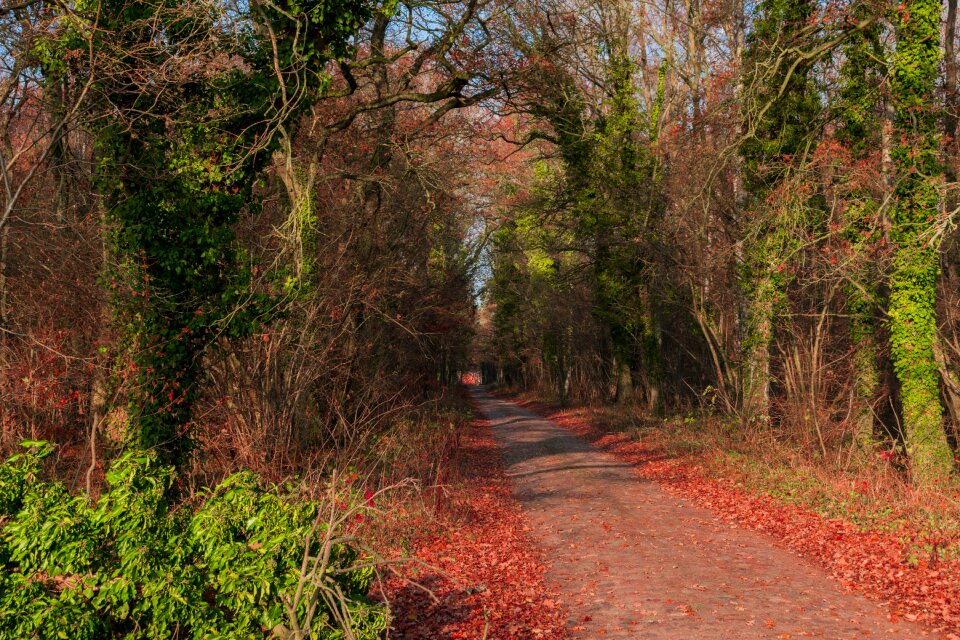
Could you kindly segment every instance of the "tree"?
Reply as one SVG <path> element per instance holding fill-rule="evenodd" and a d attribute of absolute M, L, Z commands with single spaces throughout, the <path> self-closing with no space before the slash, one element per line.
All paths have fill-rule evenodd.
<path fill-rule="evenodd" d="M 892 152 L 895 169 L 894 198 L 890 235 L 894 248 L 888 309 L 892 362 L 900 387 L 904 434 L 914 482 L 920 486 L 936 486 L 949 476 L 953 467 L 952 455 L 943 425 L 943 408 L 940 400 L 939 375 L 934 352 L 937 337 L 936 294 L 940 268 L 939 256 L 931 233 L 938 217 L 943 170 L 939 160 L 939 135 L 935 96 L 939 72 L 941 37 L 940 27 L 941 4 L 930 0 L 913 0 L 899 5 L 896 24 L 896 49 L 892 55 L 891 97 L 895 115 L 896 144 Z"/>
<path fill-rule="evenodd" d="M 277 128 L 295 126 L 301 113 L 317 100 L 326 83 L 324 63 L 347 52 L 349 38 L 370 14 L 369 4 L 356 0 L 250 4 L 241 15 L 228 15 L 228 7 L 194 3 L 112 0 L 89 7 L 86 22 L 53 44 L 52 71 L 65 75 L 75 73 L 95 88 L 85 111 L 98 143 L 98 189 L 103 196 L 124 287 L 117 290 L 118 309 L 129 345 L 135 381 L 129 405 L 129 417 L 141 446 L 157 449 L 165 462 L 183 463 L 191 446 L 187 429 L 198 390 L 203 355 L 214 337 L 248 335 L 269 310 L 270 300 L 251 291 L 249 268 L 234 244 L 233 226 L 244 211 L 256 210 L 255 185 L 278 139 Z M 94 30 L 93 49 L 98 53 L 89 66 L 78 66 L 75 50 L 85 28 Z"/>
<path fill-rule="evenodd" d="M 880 382 L 878 323 L 882 282 L 876 247 L 880 240 L 878 219 L 884 194 L 871 189 L 865 168 L 879 164 L 883 146 L 884 106 L 882 83 L 886 71 L 881 63 L 888 56 L 881 41 L 881 24 L 874 20 L 868 27 L 851 35 L 842 47 L 841 85 L 838 97 L 838 113 L 840 124 L 836 137 L 850 156 L 845 174 L 846 208 L 846 238 L 849 243 L 852 265 L 846 290 L 848 311 L 850 316 L 850 337 L 853 353 L 855 394 L 858 402 L 855 420 L 854 437 L 859 446 L 870 449 L 875 442 L 874 434 L 875 400 Z M 853 16 L 860 18 L 869 17 L 870 7 L 859 2 L 853 9 Z"/>
<path fill-rule="evenodd" d="M 815 13 L 815 5 L 807 0 L 764 0 L 758 7 L 758 15 L 748 36 L 744 64 L 746 76 L 744 82 L 746 134 L 740 148 L 744 163 L 744 185 L 748 200 L 744 204 L 752 219 L 748 220 L 741 264 L 745 303 L 742 336 L 742 415 L 747 420 L 769 421 L 771 351 L 774 338 L 774 321 L 776 309 L 783 304 L 787 279 L 785 263 L 798 239 L 797 228 L 806 229 L 806 204 L 784 197 L 776 191 L 785 181 L 795 163 L 801 162 L 810 151 L 815 120 L 821 111 L 816 84 L 811 77 L 812 61 L 801 57 L 802 48 L 810 46 L 808 25 Z"/>

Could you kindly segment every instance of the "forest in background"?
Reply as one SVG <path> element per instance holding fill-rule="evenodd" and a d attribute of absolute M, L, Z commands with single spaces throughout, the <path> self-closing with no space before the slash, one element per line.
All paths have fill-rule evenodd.
<path fill-rule="evenodd" d="M 812 458 L 870 465 L 895 463 L 916 487 L 944 488 L 954 470 L 960 399 L 958 310 L 956 6 L 937 3 L 762 1 L 754 5 L 689 1 L 651 5 L 622 2 L 587 3 L 571 14 L 548 14 L 521 40 L 528 59 L 527 99 L 517 90 L 512 113 L 530 124 L 520 140 L 535 151 L 523 171 L 504 180 L 509 203 L 493 238 L 489 306 L 482 311 L 478 343 L 488 362 L 486 380 L 542 392 L 566 402 L 638 404 L 654 415 L 712 415 L 798 446 Z"/>
<path fill-rule="evenodd" d="M 695 415 L 792 444 L 810 458 L 842 467 L 888 466 L 919 489 L 951 488 L 960 413 L 960 289 L 957 174 L 960 169 L 956 3 L 859 1 L 553 0 L 267 0 L 248 3 L 150 0 L 6 1 L 0 12 L 0 452 L 11 457 L 3 468 L 0 609 L 46 601 L 34 618 L 0 616 L 0 630 L 21 633 L 70 620 L 77 638 L 163 626 L 188 617 L 193 637 L 224 623 L 268 629 L 316 620 L 350 630 L 353 607 L 375 635 L 383 616 L 365 597 L 373 567 L 351 569 L 356 549 L 336 535 L 374 494 L 412 478 L 426 487 L 440 485 L 465 407 L 453 389 L 474 366 L 490 382 L 574 402 L 625 405 L 650 416 Z M 329 592 L 286 546 L 318 559 L 339 548 L 346 582 Z M 173 601 L 161 577 L 186 568 L 182 598 L 194 608 L 158 613 L 142 602 L 144 584 Z M 278 556 L 251 569 L 267 588 L 241 586 L 229 571 L 267 540 Z M 325 541 L 316 549 L 317 495 L 338 506 L 342 489 L 352 506 L 333 512 Z M 274 609 L 287 588 L 308 597 Z M 71 521 L 61 536 L 43 525 Z M 270 577 L 279 565 L 293 572 L 282 580 Z"/>

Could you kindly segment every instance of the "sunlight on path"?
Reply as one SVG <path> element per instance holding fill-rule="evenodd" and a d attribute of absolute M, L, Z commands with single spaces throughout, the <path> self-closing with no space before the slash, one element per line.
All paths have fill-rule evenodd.
<path fill-rule="evenodd" d="M 846 639 L 851 638 L 934 638 L 938 635 L 906 622 L 890 622 L 884 606 L 845 592 L 824 573 L 763 536 L 721 521 L 708 511 L 662 491 L 656 484 L 639 478 L 629 466 L 597 450 L 564 429 L 509 402 L 492 398 L 477 387 L 472 393 L 505 452 L 506 471 L 548 560 L 547 579 L 559 590 L 571 615 L 570 626 L 577 638 L 705 639 L 804 638 Z"/>

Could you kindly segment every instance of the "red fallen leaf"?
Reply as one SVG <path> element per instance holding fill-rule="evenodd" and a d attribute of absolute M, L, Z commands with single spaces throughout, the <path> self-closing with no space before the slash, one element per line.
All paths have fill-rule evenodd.
<path fill-rule="evenodd" d="M 582 619 L 583 622 L 590 622 L 592 619 L 593 618 L 589 615 L 584 615 Z"/>
<path fill-rule="evenodd" d="M 433 533 L 416 540 L 414 556 L 424 564 L 443 567 L 443 573 L 409 564 L 410 577 L 431 590 L 441 602 L 434 604 L 418 589 L 411 588 L 402 578 L 392 578 L 388 583 L 388 596 L 396 616 L 390 636 L 410 640 L 431 640 L 442 637 L 469 640 L 485 637 L 506 640 L 531 640 L 531 629 L 537 629 L 536 640 L 565 640 L 569 639 L 568 614 L 546 589 L 543 579 L 544 566 L 525 530 L 530 531 L 503 471 L 499 450 L 487 425 L 476 424 L 464 431 L 455 462 L 463 476 L 462 486 L 445 509 L 452 517 L 437 524 L 417 523 Z"/>
<path fill-rule="evenodd" d="M 801 505 L 784 503 L 768 495 L 755 496 L 740 477 L 721 477 L 722 471 L 709 471 L 696 460 L 682 455 L 668 459 L 648 441 L 632 441 L 621 434 L 606 433 L 591 424 L 591 410 L 556 410 L 528 402 L 523 405 L 543 415 L 603 450 L 632 465 L 643 478 L 657 482 L 669 492 L 681 495 L 713 511 L 723 520 L 749 528 L 763 528 L 767 534 L 780 539 L 796 554 L 820 564 L 844 584 L 875 599 L 885 600 L 896 608 L 889 616 L 891 621 L 904 618 L 928 622 L 944 632 L 953 632 L 955 640 L 960 640 L 960 612 L 957 605 L 931 607 L 931 603 L 960 603 L 960 560 L 940 558 L 934 577 L 933 563 L 920 559 L 921 566 L 908 565 L 909 547 L 925 541 L 923 531 L 885 530 L 863 531 L 847 522 L 827 519 Z"/>

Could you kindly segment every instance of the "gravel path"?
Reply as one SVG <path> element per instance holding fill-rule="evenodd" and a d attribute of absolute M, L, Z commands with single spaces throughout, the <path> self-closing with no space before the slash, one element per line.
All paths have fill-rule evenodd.
<path fill-rule="evenodd" d="M 938 635 L 906 622 L 889 622 L 886 608 L 840 589 L 826 574 L 761 535 L 725 523 L 706 510 L 662 491 L 657 484 L 641 479 L 632 468 L 549 421 L 504 400 L 493 398 L 477 387 L 473 395 L 504 451 L 507 474 L 548 559 L 547 580 L 556 587 L 571 616 L 569 624 L 575 638 L 614 638 L 706 640 L 809 637 L 842 640 L 850 638 L 934 638 Z"/>

